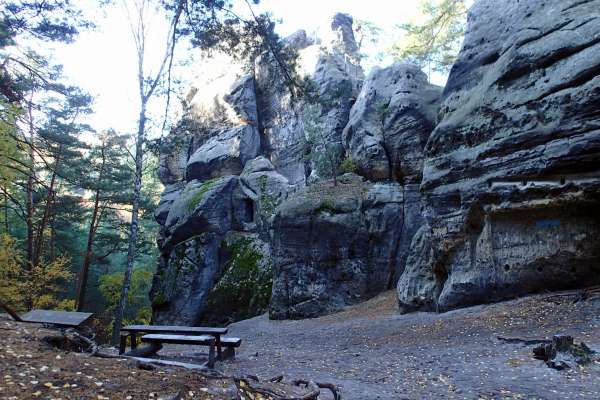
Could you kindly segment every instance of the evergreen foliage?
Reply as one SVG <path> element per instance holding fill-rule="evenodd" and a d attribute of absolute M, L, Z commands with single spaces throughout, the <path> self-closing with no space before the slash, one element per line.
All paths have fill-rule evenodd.
<path fill-rule="evenodd" d="M 405 33 L 404 37 L 394 45 L 391 51 L 395 59 L 414 63 L 427 70 L 430 80 L 432 71 L 447 73 L 456 59 L 464 34 L 467 12 L 465 0 L 421 0 L 419 18 L 414 22 L 403 24 L 399 26 Z"/>

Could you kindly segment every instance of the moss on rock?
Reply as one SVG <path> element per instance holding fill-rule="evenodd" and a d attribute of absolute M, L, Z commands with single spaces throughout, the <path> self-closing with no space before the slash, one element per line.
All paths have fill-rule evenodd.
<path fill-rule="evenodd" d="M 271 295 L 272 283 L 272 266 L 270 260 L 264 260 L 267 255 L 263 254 L 251 238 L 242 238 L 229 245 L 225 245 L 225 249 L 229 256 L 222 277 L 212 289 L 208 299 L 206 310 L 203 320 L 217 324 L 225 324 L 259 315 L 267 310 Z"/>

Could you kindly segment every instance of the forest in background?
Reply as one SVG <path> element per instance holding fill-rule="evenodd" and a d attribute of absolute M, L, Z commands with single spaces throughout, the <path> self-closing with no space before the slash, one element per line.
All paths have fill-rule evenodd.
<path fill-rule="evenodd" d="M 215 49 L 229 53 L 246 62 L 265 52 L 276 54 L 291 89 L 302 95 L 306 88 L 294 73 L 295 55 L 288 52 L 275 32 L 275 24 L 268 15 L 256 15 L 248 20 L 232 18 L 228 12 L 231 2 L 200 0 L 130 1 L 132 33 L 140 66 L 136 77 L 140 88 L 140 109 L 137 132 L 98 131 L 85 123 L 85 116 L 93 112 L 93 98 L 68 82 L 58 65 L 31 49 L 33 43 L 73 42 L 80 31 L 94 28 L 74 3 L 67 0 L 41 1 L 8 1 L 0 7 L 0 300 L 19 311 L 35 308 L 90 311 L 97 314 L 97 332 L 107 341 L 116 315 L 117 324 L 132 322 L 147 323 L 152 316 L 148 296 L 158 254 L 155 243 L 158 226 L 152 218 L 162 187 L 156 175 L 158 142 L 147 140 L 151 126 L 145 123 L 153 117 L 156 126 L 161 117 L 147 115 L 147 102 L 156 97 L 169 108 L 172 91 L 171 68 L 177 43 L 204 50 Z M 465 2 L 460 0 L 423 0 L 423 19 L 400 26 L 405 33 L 388 52 L 398 59 L 418 63 L 426 72 L 449 71 L 464 32 Z M 163 44 L 164 54 L 158 66 L 144 66 L 145 47 L 144 14 L 161 9 L 171 26 Z M 373 23 L 362 21 L 356 25 L 358 40 L 377 42 L 378 28 Z M 98 7 L 115 6 L 115 2 L 104 1 Z M 163 134 L 170 129 L 169 124 L 162 123 Z"/>

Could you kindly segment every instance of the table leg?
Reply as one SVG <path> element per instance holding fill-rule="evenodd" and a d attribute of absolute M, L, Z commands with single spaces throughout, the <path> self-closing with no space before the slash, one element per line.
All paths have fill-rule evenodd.
<path fill-rule="evenodd" d="M 125 353 L 126 349 L 127 340 L 128 334 L 122 334 L 120 335 L 119 354 L 121 354 Z"/>
<path fill-rule="evenodd" d="M 220 335 L 216 335 L 215 337 L 217 350 L 217 358 L 218 360 L 222 360 L 222 348 L 221 344 Z"/>
<path fill-rule="evenodd" d="M 131 344 L 131 346 L 132 350 L 137 348 L 137 340 L 136 333 L 134 332 L 132 332 L 130 336 Z"/>
<path fill-rule="evenodd" d="M 209 350 L 209 356 L 208 360 L 207 365 L 209 368 L 214 368 L 215 360 L 215 345 L 214 343 L 210 345 Z"/>

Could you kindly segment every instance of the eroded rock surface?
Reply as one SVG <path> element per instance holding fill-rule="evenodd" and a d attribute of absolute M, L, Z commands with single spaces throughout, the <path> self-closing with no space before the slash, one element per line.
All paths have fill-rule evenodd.
<path fill-rule="evenodd" d="M 394 180 L 404 183 L 421 183 L 424 156 L 423 149 L 435 125 L 440 103 L 442 89 L 428 83 L 427 76 L 415 65 L 395 63 L 391 66 L 383 69 L 375 67 L 368 77 L 360 94 L 350 113 L 350 119 L 343 133 L 344 144 L 350 157 L 357 165 L 360 174 L 371 180 Z"/>
<path fill-rule="evenodd" d="M 600 1 L 554 0 L 547 1 L 479 0 L 470 11 L 469 26 L 463 48 L 448 80 L 441 112 L 442 119 L 427 143 L 422 188 L 431 229 L 429 240 L 422 236 L 415 240 L 407 268 L 398 285 L 401 306 L 405 311 L 422 308 L 446 310 L 471 304 L 495 301 L 537 291 L 586 286 L 600 282 L 600 213 L 600 128 Z M 435 290 L 425 282 L 438 282 Z"/>
<path fill-rule="evenodd" d="M 405 194 L 405 188 L 396 183 L 367 183 L 357 176 L 349 174 L 340 178 L 340 183 L 335 187 L 330 181 L 309 186 L 305 192 L 298 193 L 281 205 L 273 223 L 274 284 L 270 310 L 270 317 L 280 319 L 313 317 L 337 311 L 347 306 L 367 299 L 393 286 L 397 279 L 411 234 L 415 216 L 405 214 L 405 206 L 411 202 L 411 194 Z"/>

